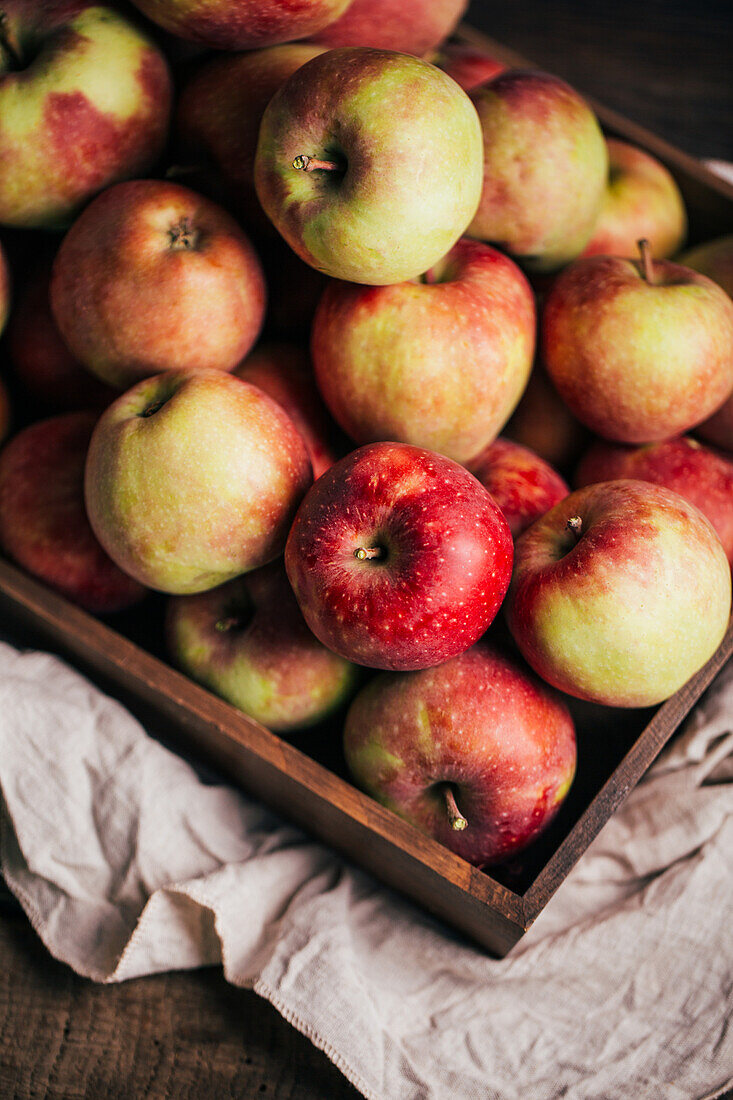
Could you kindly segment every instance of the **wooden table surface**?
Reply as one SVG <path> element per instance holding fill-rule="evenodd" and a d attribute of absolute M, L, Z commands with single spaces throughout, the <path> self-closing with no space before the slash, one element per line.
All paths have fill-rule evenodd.
<path fill-rule="evenodd" d="M 326 1058 L 255 994 L 228 986 L 217 969 L 152 977 L 114 986 L 95 986 L 48 957 L 14 900 L 0 897 L 0 950 L 4 963 L 0 976 L 0 1097 L 105 1098 L 169 1097 L 173 1100 L 260 1096 L 274 1100 L 340 1100 L 358 1095 Z M 733 86 L 730 64 L 733 17 L 730 0 L 616 0 L 612 6 L 605 0 L 473 0 L 468 17 L 472 24 L 693 155 L 733 159 Z"/>

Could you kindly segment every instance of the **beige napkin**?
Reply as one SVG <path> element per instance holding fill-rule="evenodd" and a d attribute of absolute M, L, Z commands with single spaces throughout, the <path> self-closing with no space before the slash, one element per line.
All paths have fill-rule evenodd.
<path fill-rule="evenodd" d="M 148 973 L 221 961 L 228 981 L 255 989 L 328 1055 L 363 1094 L 376 1100 L 546 1099 L 561 1096 L 575 1100 L 656 1100 L 712 1096 L 733 1079 L 733 665 L 729 665 L 683 732 L 608 824 L 529 933 L 506 960 L 493 960 L 233 789 L 202 781 L 188 764 L 162 747 L 122 708 L 53 656 L 0 646 L 0 783 L 3 799 L 0 857 L 5 877 L 50 953 L 96 981 L 117 981 Z"/>

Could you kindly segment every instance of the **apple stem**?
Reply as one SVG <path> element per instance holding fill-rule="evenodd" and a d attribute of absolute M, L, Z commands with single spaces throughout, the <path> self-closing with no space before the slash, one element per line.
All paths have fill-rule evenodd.
<path fill-rule="evenodd" d="M 457 805 L 454 793 L 450 786 L 444 786 L 443 791 L 447 814 L 452 830 L 457 831 L 464 831 L 468 826 L 468 821 L 460 812 Z"/>
<path fill-rule="evenodd" d="M 381 559 L 384 555 L 384 550 L 380 547 L 361 548 L 361 547 L 354 551 L 354 556 L 359 560 L 366 560 Z"/>
<path fill-rule="evenodd" d="M 4 10 L 0 10 L 0 50 L 4 50 L 7 55 L 11 68 L 19 71 L 23 69 L 23 63 L 19 52 L 15 45 L 11 40 L 11 33 L 8 24 L 8 15 Z"/>
<path fill-rule="evenodd" d="M 645 280 L 649 285 L 655 285 L 655 280 L 653 266 L 653 261 L 650 244 L 648 239 L 640 239 L 637 243 L 641 257 L 642 273 Z"/>
<path fill-rule="evenodd" d="M 568 530 L 572 532 L 575 536 L 578 540 L 582 534 L 583 524 L 582 517 L 575 515 L 569 518 L 566 525 Z"/>
<path fill-rule="evenodd" d="M 297 170 L 302 170 L 306 172 L 311 172 L 316 170 L 333 171 L 342 171 L 342 166 L 333 161 L 323 160 L 305 155 L 297 155 L 292 162 L 292 167 Z"/>

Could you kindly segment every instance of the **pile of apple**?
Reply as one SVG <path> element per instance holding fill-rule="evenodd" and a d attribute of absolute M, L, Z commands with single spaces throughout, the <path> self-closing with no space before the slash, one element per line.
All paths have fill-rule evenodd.
<path fill-rule="evenodd" d="M 575 728 L 563 694 L 613 707 L 653 706 L 682 686 L 716 651 L 730 619 L 733 539 L 733 238 L 709 244 L 674 263 L 687 231 L 683 200 L 668 170 L 646 153 L 603 135 L 592 110 L 572 88 L 551 74 L 505 69 L 479 51 L 443 43 L 465 8 L 464 0 L 137 0 L 136 8 L 77 0 L 0 0 L 0 228 L 0 312 L 17 431 L 0 453 L 0 546 L 20 565 L 92 612 L 108 614 L 131 606 L 152 590 L 169 594 L 166 629 L 172 658 L 193 677 L 275 731 L 303 730 L 344 707 L 344 751 L 355 782 L 423 830 L 479 866 L 504 858 L 524 846 L 554 817 L 571 784 L 576 765 Z M 487 633 L 501 607 L 507 630 Z M 565 482 L 582 448 L 573 492 Z"/>

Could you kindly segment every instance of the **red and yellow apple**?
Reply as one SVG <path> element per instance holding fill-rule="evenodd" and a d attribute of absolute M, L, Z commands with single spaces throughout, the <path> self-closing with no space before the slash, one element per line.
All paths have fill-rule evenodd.
<path fill-rule="evenodd" d="M 102 380 L 121 389 L 168 369 L 214 368 L 230 372 L 254 344 L 263 322 L 266 291 L 260 262 L 246 235 L 222 208 L 185 187 L 165 181 L 139 179 L 108 189 L 88 206 L 64 238 L 54 263 L 50 294 L 53 313 L 64 340 L 77 359 Z"/>
<path fill-rule="evenodd" d="M 553 271 L 577 257 L 588 243 L 600 210 L 606 185 L 608 158 L 606 143 L 596 117 L 583 98 L 565 82 L 549 74 L 516 69 L 505 72 L 474 89 L 470 96 L 480 116 L 483 138 L 483 188 L 478 210 L 468 230 L 469 235 L 498 245 L 529 269 L 539 272 Z"/>
<path fill-rule="evenodd" d="M 9 442 L 0 454 L 0 544 L 5 552 L 26 570 L 86 609 L 99 613 L 121 610 L 139 601 L 144 595 L 144 588 L 120 569 L 110 558 L 94 536 L 85 512 L 83 487 L 85 458 L 97 416 L 90 412 L 76 412 L 37 422 L 24 429 Z"/>
<path fill-rule="evenodd" d="M 313 476 L 303 440 L 282 408 L 259 389 L 227 373 L 214 370 L 172 370 L 142 381 L 121 396 L 102 414 L 92 438 L 86 466 L 85 489 L 88 516 L 99 541 L 121 568 L 147 586 L 177 595 L 208 590 L 281 555 L 294 514 Z"/>
<path fill-rule="evenodd" d="M 524 658 L 545 681 L 578 698 L 617 707 L 641 707 L 657 704 L 677 691 L 714 653 L 726 633 L 731 611 L 731 570 L 716 531 L 699 510 L 675 492 L 640 480 L 617 480 L 591 485 L 573 492 L 532 525 L 516 542 L 514 574 L 505 606 L 508 626 Z"/>
<path fill-rule="evenodd" d="M 169 649 L 177 664 L 195 679 L 273 731 L 286 732 L 315 725 L 345 702 L 355 689 L 360 670 L 321 644 L 306 626 L 280 561 L 272 563 L 210 591 L 195 595 L 171 597 L 166 614 L 166 630 Z"/>
<path fill-rule="evenodd" d="M 654 442 L 680 434 L 706 419 L 721 406 L 733 389 L 733 302 L 714 282 L 688 268 L 666 261 L 652 261 L 646 252 L 641 263 L 615 257 L 587 257 L 576 262 L 556 277 L 546 300 L 541 321 L 543 359 L 552 382 L 574 415 L 601 437 L 624 443 Z"/>
<path fill-rule="evenodd" d="M 494 619 L 510 581 L 512 560 L 512 537 L 502 514 L 487 491 L 460 465 L 438 454 L 404 444 L 384 442 L 363 446 L 338 462 L 315 482 L 300 507 L 287 541 L 285 559 L 288 576 L 308 626 L 325 645 L 357 664 L 392 670 L 407 670 L 437 665 L 474 644 Z"/>
<path fill-rule="evenodd" d="M 476 457 L 498 434 L 518 402 L 531 371 L 535 342 L 535 305 L 528 282 L 516 265 L 500 252 L 479 242 L 463 239 L 421 279 L 385 287 L 372 287 L 333 281 L 327 287 L 317 310 L 312 332 L 311 351 L 318 384 L 325 401 L 338 423 L 355 441 L 398 440 L 444 454 L 462 463 Z"/>
<path fill-rule="evenodd" d="M 20 227 L 54 228 L 67 224 L 85 201 L 114 182 L 148 172 L 161 153 L 167 137 L 171 98 L 171 82 L 166 59 L 147 36 L 116 10 L 82 0 L 3 0 L 0 42 L 0 223 Z"/>
<path fill-rule="evenodd" d="M 330 49 L 343 46 L 362 46 L 402 52 L 422 56 L 449 36 L 457 25 L 467 6 L 467 0 L 350 0 L 345 12 L 316 35 L 316 40 Z"/>
<path fill-rule="evenodd" d="M 575 727 L 565 702 L 517 660 L 508 658 L 483 642 L 436 668 L 415 672 L 379 675 L 360 692 L 349 709 L 344 732 L 344 750 L 349 770 L 359 786 L 422 831 L 472 863 L 482 866 L 512 856 L 535 838 L 554 817 L 570 788 L 576 769 Z"/>
<path fill-rule="evenodd" d="M 444 256 L 460 237 L 476 211 L 481 189 L 482 155 L 480 124 L 468 96 L 443 72 L 419 58 L 389 51 L 354 47 L 328 51 L 301 66 L 274 95 L 263 115 L 255 163 L 255 183 L 260 202 L 277 229 L 303 260 L 330 277 L 361 283 L 387 285 L 418 277 Z"/>

